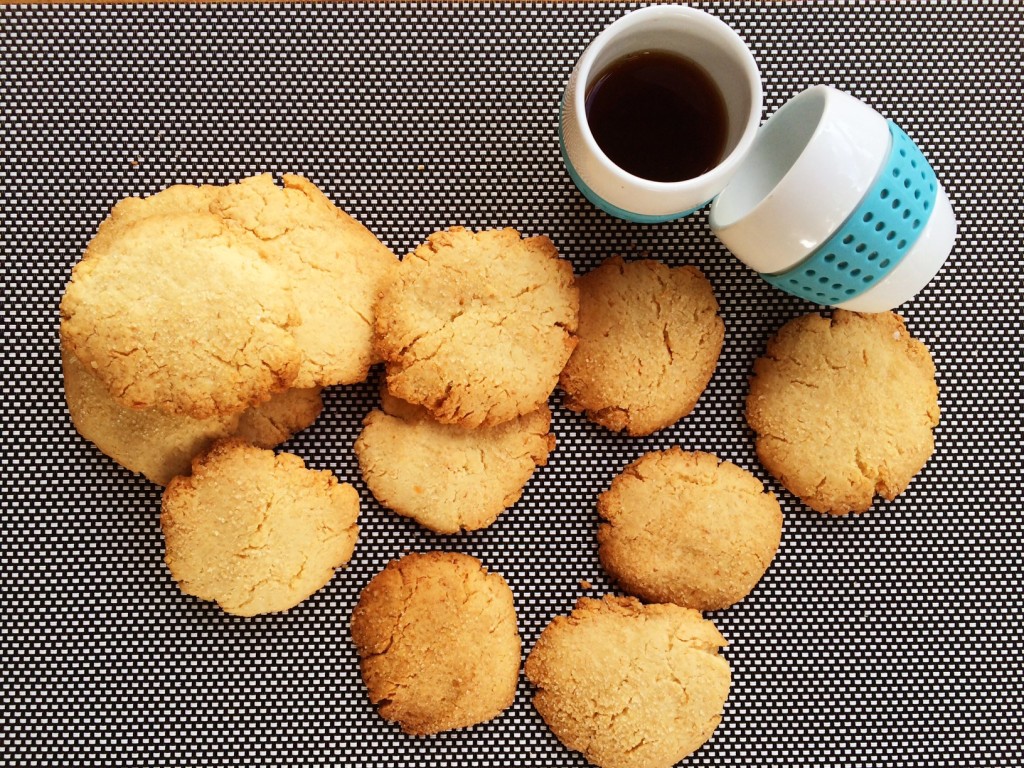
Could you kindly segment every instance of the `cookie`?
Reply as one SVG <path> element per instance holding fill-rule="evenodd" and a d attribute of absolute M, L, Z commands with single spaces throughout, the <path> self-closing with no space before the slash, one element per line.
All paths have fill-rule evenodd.
<path fill-rule="evenodd" d="M 258 448 L 236 438 L 216 442 L 209 452 L 194 460 L 191 477 L 174 477 L 163 492 L 161 520 L 166 546 L 165 561 L 182 592 L 216 603 L 227 613 L 244 616 L 284 611 L 294 607 L 327 584 L 337 569 L 347 564 L 353 553 L 358 533 L 359 496 L 351 485 L 339 483 L 331 472 L 307 469 L 299 457 Z"/>
<path fill-rule="evenodd" d="M 597 509 L 604 522 L 598 529 L 599 558 L 606 571 L 626 591 L 651 603 L 673 603 L 703 611 L 726 608 L 746 597 L 765 573 L 780 544 L 783 517 L 778 501 L 752 474 L 734 464 L 707 453 L 671 449 L 646 454 L 628 466 L 598 498 Z"/>
<path fill-rule="evenodd" d="M 626 261 L 615 255 L 578 280 L 580 293 L 579 342 L 559 379 L 566 407 L 611 430 L 644 436 L 670 425 L 690 413 L 713 375 L 723 344 L 724 326 L 711 285 L 698 268 L 691 266 L 669 267 L 655 260 Z"/>
<path fill-rule="evenodd" d="M 766 354 L 756 361 L 746 404 L 746 419 L 756 434 L 756 451 L 763 465 L 782 485 L 814 510 L 834 515 L 865 512 L 871 506 L 876 494 L 890 501 L 903 492 L 930 457 L 934 448 L 933 430 L 940 418 L 934 363 L 926 346 L 911 336 L 901 317 L 891 312 L 865 315 L 836 309 L 831 318 L 814 313 L 788 321 L 768 343 Z"/>
<path fill-rule="evenodd" d="M 397 279 L 385 288 L 376 307 L 376 345 L 386 364 L 387 388 L 398 398 L 427 408 L 437 421 L 469 427 L 498 424 L 536 410 L 545 403 L 576 343 L 578 296 L 570 263 L 559 258 L 554 245 L 546 236 L 523 238 L 513 228 L 474 233 L 459 227 L 436 233 L 402 261 Z"/>
<path fill-rule="evenodd" d="M 128 408 L 118 403 L 107 391 L 101 381 L 94 376 L 68 350 L 62 350 L 65 397 L 73 424 L 82 436 L 123 467 L 143 475 L 154 483 L 165 485 L 175 476 L 189 473 L 193 458 L 209 448 L 216 439 L 232 435 L 237 430 L 239 414 L 224 414 L 202 419 L 165 413 L 153 408 L 143 410 Z"/>
<path fill-rule="evenodd" d="M 361 660 L 361 671 L 371 701 L 386 720 L 397 722 L 406 733 L 422 735 L 471 726 L 492 719 L 513 704 L 519 674 L 521 647 L 512 593 L 501 575 L 487 572 L 476 558 L 456 553 L 434 552 L 410 555 L 391 562 L 366 585 L 352 614 L 351 634 Z"/>
<path fill-rule="evenodd" d="M 120 202 L 99 229 L 76 268 L 62 303 L 62 334 L 70 349 L 99 376 L 124 406 L 153 407 L 198 418 L 241 410 L 287 388 L 309 388 L 362 381 L 377 358 L 373 345 L 373 305 L 381 288 L 395 276 L 398 258 L 359 223 L 332 204 L 313 184 L 300 176 L 284 175 L 282 188 L 266 174 L 224 186 L 175 186 L 144 199 L 129 198 Z"/>
<path fill-rule="evenodd" d="M 715 626 L 694 610 L 673 605 L 643 605 L 637 599 L 608 596 L 601 600 L 580 598 L 570 616 L 557 616 L 540 635 L 525 664 L 526 675 L 537 689 L 533 704 L 556 736 L 569 748 L 581 752 L 587 760 L 601 768 L 669 768 L 704 745 L 719 723 L 732 680 L 728 663 L 718 652 L 727 643 Z"/>
<path fill-rule="evenodd" d="M 283 272 L 302 315 L 302 323 L 292 332 L 304 356 L 293 387 L 300 388 L 356 383 L 366 379 L 370 366 L 378 361 L 373 345 L 373 306 L 381 290 L 395 277 L 399 264 L 397 256 L 380 242 L 367 228 L 333 204 L 315 185 L 301 176 L 285 174 L 279 188 L 269 175 L 256 176 L 237 184 L 212 188 L 218 193 L 210 209 L 233 228 L 252 235 L 260 256 Z"/>
<path fill-rule="evenodd" d="M 275 395 L 267 402 L 250 408 L 241 415 L 234 433 L 238 437 L 259 447 L 267 449 L 277 447 L 313 424 L 322 410 L 323 404 L 320 387 L 294 388 Z"/>
<path fill-rule="evenodd" d="M 73 423 L 81 435 L 122 466 L 160 485 L 166 485 L 174 476 L 189 474 L 193 458 L 208 449 L 217 438 L 236 436 L 264 448 L 276 447 L 313 423 L 323 407 L 319 388 L 286 391 L 272 396 L 270 400 L 241 413 L 223 414 L 204 419 L 165 413 L 156 408 L 142 409 L 127 408 L 118 403 L 103 386 L 73 355 L 62 349 L 62 362 L 66 402 Z"/>
<path fill-rule="evenodd" d="M 423 409 L 389 396 L 384 399 L 384 410 L 374 410 L 364 419 L 363 429 L 354 446 L 364 480 L 370 491 L 381 504 L 437 533 L 448 534 L 487 527 L 506 509 L 517 501 L 536 467 L 545 465 L 555 437 L 550 433 L 551 413 L 546 404 L 535 411 L 501 424 L 469 430 L 437 422 Z"/>
<path fill-rule="evenodd" d="M 91 372 L 120 404 L 132 408 L 154 408 L 199 419 L 238 412 L 288 388 L 296 378 L 303 356 L 291 332 L 301 317 L 279 270 L 264 262 L 250 241 L 229 231 L 220 218 L 206 211 L 136 218 L 131 213 L 123 227 L 119 224 L 121 205 L 115 206 L 102 238 L 90 245 L 85 256 L 75 267 L 61 303 L 61 335 L 64 346 Z"/>

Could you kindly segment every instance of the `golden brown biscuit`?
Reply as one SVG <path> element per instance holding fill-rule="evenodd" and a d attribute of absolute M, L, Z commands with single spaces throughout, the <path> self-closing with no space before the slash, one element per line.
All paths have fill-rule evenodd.
<path fill-rule="evenodd" d="M 394 279 L 399 265 L 398 258 L 364 226 L 332 203 L 316 186 L 301 176 L 285 174 L 279 188 L 269 175 L 255 176 L 238 184 L 210 188 L 217 191 L 210 208 L 232 227 L 253 235 L 256 250 L 271 264 L 282 270 L 302 315 L 302 324 L 292 331 L 303 353 L 303 361 L 293 387 L 301 388 L 363 382 L 371 365 L 379 361 L 373 347 L 373 306 L 380 291 Z"/>
<path fill-rule="evenodd" d="M 550 432 L 551 413 L 546 404 L 534 412 L 498 425 L 469 430 L 436 422 L 422 409 L 389 396 L 384 401 L 384 410 L 374 410 L 364 419 L 362 431 L 354 446 L 367 487 L 381 504 L 437 533 L 447 534 L 487 527 L 506 509 L 517 501 L 536 467 L 544 465 L 554 445 L 554 437 Z M 402 415 L 390 415 L 396 410 Z"/>
<path fill-rule="evenodd" d="M 292 328 L 300 322 L 299 313 L 277 269 L 265 263 L 249 241 L 229 231 L 220 218 L 206 211 L 137 218 L 130 212 L 121 226 L 121 204 L 115 207 L 101 237 L 75 267 L 61 304 L 61 334 L 63 343 L 124 407 L 154 408 L 199 419 L 239 411 L 287 388 L 296 377 L 303 356 L 293 337 Z"/>
<path fill-rule="evenodd" d="M 349 484 L 340 484 L 331 472 L 308 470 L 300 458 L 288 453 L 276 454 L 233 438 L 216 442 L 210 451 L 193 462 L 192 476 L 173 478 L 163 493 L 161 522 L 166 544 L 166 563 L 182 591 L 204 600 L 216 601 L 227 613 L 245 616 L 289 610 L 320 589 L 351 559 L 358 534 L 358 493 Z"/>
<path fill-rule="evenodd" d="M 546 402 L 574 345 L 579 300 L 570 263 L 560 259 L 553 244 L 547 237 L 522 238 L 513 228 L 474 233 L 460 227 L 434 234 L 401 262 L 398 279 L 383 291 L 376 308 L 376 345 L 387 365 L 387 388 L 398 398 L 426 407 L 438 421 L 470 427 L 498 424 L 533 411 Z"/>
<path fill-rule="evenodd" d="M 673 605 L 644 605 L 633 598 L 606 597 L 602 600 L 580 597 L 570 617 L 557 616 L 541 634 L 526 662 L 525 672 L 537 689 L 533 704 L 553 732 L 568 748 L 581 752 L 592 763 L 603 768 L 668 768 L 700 748 L 711 736 L 720 721 L 731 682 L 729 663 L 717 652 L 727 643 L 712 622 L 703 619 L 698 611 Z"/>
<path fill-rule="evenodd" d="M 323 404 L 320 387 L 299 389 L 294 388 L 275 395 L 268 401 L 245 411 L 238 420 L 238 424 L 234 434 L 238 437 L 259 447 L 269 449 L 278 446 L 312 425 L 322 410 Z"/>
<path fill-rule="evenodd" d="M 371 700 L 385 719 L 397 722 L 406 733 L 422 735 L 471 726 L 492 719 L 513 703 L 519 675 L 521 648 L 511 590 L 499 574 L 486 572 L 477 559 L 459 553 L 434 552 L 410 555 L 391 562 L 367 584 L 352 614 L 351 635 L 361 658 L 361 672 Z"/>
<path fill-rule="evenodd" d="M 306 388 L 362 381 L 377 358 L 373 346 L 373 306 L 379 292 L 396 274 L 398 258 L 361 225 L 330 202 L 314 185 L 300 176 L 284 175 L 282 188 L 266 174 L 224 186 L 174 186 L 149 197 L 122 199 L 98 230 L 74 274 L 62 304 L 62 334 L 70 349 L 98 376 L 122 405 L 139 408 L 154 407 L 199 418 L 241 410 L 289 387 Z"/>
<path fill-rule="evenodd" d="M 626 261 L 615 255 L 578 280 L 580 300 L 579 342 L 560 377 L 560 386 L 566 392 L 565 405 L 571 410 L 586 413 L 587 418 L 610 429 L 634 435 L 646 435 L 670 425 L 691 412 L 715 370 L 723 342 L 724 328 L 712 287 L 697 267 L 687 266 L 670 268 L 656 260 Z"/>
<path fill-rule="evenodd" d="M 890 501 L 903 491 L 931 456 L 934 446 L 932 431 L 940 419 L 934 363 L 926 346 L 910 336 L 901 318 L 893 313 L 859 314 L 837 309 L 831 318 L 812 313 L 786 323 L 768 343 L 766 354 L 755 362 L 746 408 L 747 421 L 757 434 L 756 452 L 768 471 L 813 510 L 836 515 L 868 510 L 876 493 Z"/>
<path fill-rule="evenodd" d="M 124 407 L 115 400 L 96 377 L 90 374 L 74 356 L 62 348 L 65 396 L 71 419 L 79 433 L 102 452 L 127 469 L 140 473 L 154 483 L 165 485 L 175 476 L 189 473 L 193 458 L 209 448 L 216 439 L 233 435 L 240 419 L 238 413 L 218 415 L 202 420 L 180 415 L 168 414 L 153 408 L 139 410 Z"/>
<path fill-rule="evenodd" d="M 598 530 L 599 557 L 606 571 L 628 592 L 650 602 L 671 603 L 704 611 L 723 609 L 745 598 L 764 574 L 778 549 L 782 528 L 782 512 L 776 499 L 753 475 L 728 461 L 721 462 L 713 454 L 672 449 L 649 453 L 629 465 L 598 498 L 598 512 L 605 521 Z"/>

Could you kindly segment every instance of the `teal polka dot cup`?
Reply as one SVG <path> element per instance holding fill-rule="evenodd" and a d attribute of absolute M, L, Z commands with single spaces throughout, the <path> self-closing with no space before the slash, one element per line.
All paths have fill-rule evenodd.
<path fill-rule="evenodd" d="M 775 287 L 818 304 L 865 312 L 888 311 L 914 297 L 937 274 L 955 244 L 956 223 L 950 202 L 925 156 L 906 133 L 862 102 L 833 88 L 815 85 L 785 104 L 762 127 L 735 177 L 712 204 L 709 219 L 712 230 L 730 251 Z"/>

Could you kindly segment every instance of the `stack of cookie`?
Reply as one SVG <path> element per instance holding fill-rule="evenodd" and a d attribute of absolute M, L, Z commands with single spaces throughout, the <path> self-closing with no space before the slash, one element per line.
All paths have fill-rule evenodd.
<path fill-rule="evenodd" d="M 321 587 L 351 557 L 357 535 L 358 497 L 352 486 L 339 484 L 330 473 L 307 470 L 299 457 L 268 451 L 312 424 L 322 410 L 321 388 L 363 381 L 376 360 L 373 343 L 373 307 L 377 296 L 396 273 L 398 258 L 303 177 L 286 175 L 279 187 L 265 174 L 226 186 L 174 186 L 145 199 L 127 198 L 116 205 L 77 264 L 61 304 L 61 335 L 66 399 L 73 422 L 82 435 L 123 466 L 165 486 L 162 521 L 169 569 L 185 592 L 218 602 L 225 611 L 246 615 L 289 609 Z"/>
<path fill-rule="evenodd" d="M 572 270 L 547 237 L 523 237 L 511 228 L 474 233 L 461 227 L 436 233 L 402 260 L 396 279 L 385 287 L 376 306 L 376 349 L 385 364 L 381 409 L 369 413 L 355 448 L 365 483 L 381 504 L 440 534 L 485 528 L 518 499 L 536 467 L 545 464 L 554 445 L 547 402 L 577 342 L 579 296 Z"/>
<path fill-rule="evenodd" d="M 116 205 L 76 265 L 61 304 L 61 338 L 69 412 L 79 431 L 120 464 L 161 484 L 189 471 L 190 461 L 220 438 L 236 435 L 270 448 L 311 424 L 321 410 L 320 388 L 363 381 L 376 359 L 372 341 L 374 300 L 397 270 L 397 257 L 303 177 L 286 175 L 280 188 L 265 174 L 228 186 L 175 186 L 145 199 L 127 198 Z"/>

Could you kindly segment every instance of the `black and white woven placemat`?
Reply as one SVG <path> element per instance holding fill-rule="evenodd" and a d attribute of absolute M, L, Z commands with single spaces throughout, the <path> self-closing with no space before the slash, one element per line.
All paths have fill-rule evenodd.
<path fill-rule="evenodd" d="M 564 766 L 584 764 L 555 740 L 533 709 L 525 678 L 513 708 L 489 724 L 431 738 L 408 738 L 373 712 L 361 683 L 347 623 L 359 590 L 390 558 L 439 547 L 471 553 L 507 579 L 515 593 L 525 653 L 552 616 L 569 611 L 578 596 L 611 589 L 596 560 L 594 497 L 625 464 L 651 449 L 672 445 L 712 451 L 751 470 L 779 492 L 786 515 L 782 549 L 757 591 L 739 606 L 711 615 L 729 640 L 734 683 L 721 728 L 688 765 L 925 766 L 1022 765 L 1024 636 L 1022 603 L 1021 258 L 1024 99 L 1021 9 L 1016 3 L 829 3 L 700 4 L 734 26 L 754 49 L 766 87 L 766 115 L 809 84 L 830 83 L 863 99 L 900 124 L 923 148 L 948 192 L 961 224 L 958 245 L 940 276 L 900 312 L 936 358 L 943 413 L 934 458 L 900 498 L 853 519 L 827 519 L 802 507 L 759 468 L 742 414 L 748 372 L 767 339 L 784 321 L 814 308 L 769 288 L 728 255 L 708 232 L 705 213 L 671 225 L 641 226 L 615 221 L 586 204 L 560 166 L 556 125 L 561 86 L 588 40 L 630 5 L 371 5 L 4 8 L 0 48 L 4 159 L 0 165 L 4 339 L 2 566 L 2 765 L 136 765 Z M 172 183 L 228 182 L 260 171 L 304 173 L 400 254 L 439 228 L 509 226 L 550 236 L 581 273 L 612 253 L 700 265 L 714 284 L 728 331 L 720 368 L 692 416 L 646 440 L 611 435 L 554 405 L 558 448 L 515 506 L 486 531 L 458 537 L 436 537 L 377 507 L 360 479 L 351 449 L 363 416 L 376 402 L 375 384 L 329 391 L 323 417 L 286 448 L 354 483 L 363 496 L 362 537 L 351 565 L 318 594 L 287 614 L 242 621 L 179 593 L 162 562 L 158 488 L 118 467 L 76 434 L 65 411 L 57 347 L 58 303 L 71 267 L 112 204 L 128 194 L 150 194 Z"/>

